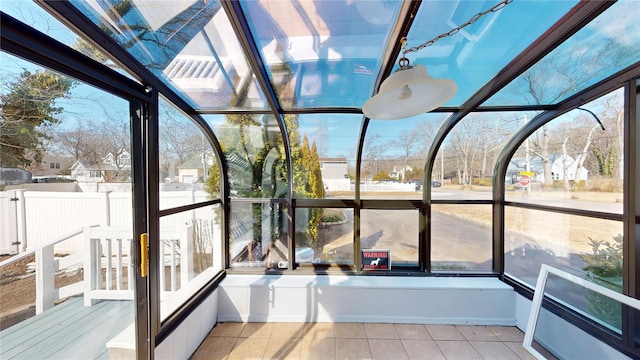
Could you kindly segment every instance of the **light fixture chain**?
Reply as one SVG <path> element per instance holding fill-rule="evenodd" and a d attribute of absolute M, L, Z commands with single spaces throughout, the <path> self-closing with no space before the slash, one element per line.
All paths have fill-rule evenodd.
<path fill-rule="evenodd" d="M 417 46 L 408 48 L 403 50 L 403 59 L 405 54 L 418 51 L 433 44 L 442 38 L 449 37 L 457 33 L 464 28 L 474 23 L 486 14 L 496 12 L 500 10 L 513 1 L 514 0 L 504 0 L 486 11 L 475 14 L 472 18 L 465 23 L 453 29 L 448 32 L 441 34 L 426 42 Z"/>

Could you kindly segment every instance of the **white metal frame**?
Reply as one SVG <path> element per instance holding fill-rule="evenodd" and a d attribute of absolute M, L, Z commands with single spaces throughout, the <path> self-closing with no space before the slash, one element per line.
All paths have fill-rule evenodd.
<path fill-rule="evenodd" d="M 545 264 L 542 264 L 538 278 L 533 299 L 529 318 L 522 346 L 538 359 L 547 359 L 532 347 L 533 338 L 541 307 L 544 296 L 544 291 L 549 273 L 550 273 L 583 287 L 601 294 L 639 310 L 640 310 L 640 300 L 624 295 L 584 279 L 570 274 Z"/>

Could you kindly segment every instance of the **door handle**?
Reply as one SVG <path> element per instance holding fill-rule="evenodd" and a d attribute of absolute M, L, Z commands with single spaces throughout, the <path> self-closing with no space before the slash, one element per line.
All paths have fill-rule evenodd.
<path fill-rule="evenodd" d="M 140 236 L 140 271 L 141 277 L 146 277 L 148 274 L 148 233 L 142 233 Z"/>

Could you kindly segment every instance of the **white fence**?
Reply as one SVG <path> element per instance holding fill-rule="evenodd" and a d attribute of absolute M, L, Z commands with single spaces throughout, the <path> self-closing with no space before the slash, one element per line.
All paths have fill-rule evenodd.
<path fill-rule="evenodd" d="M 105 226 L 128 227 L 132 228 L 133 222 L 131 192 L 107 192 L 95 193 L 73 192 L 52 192 L 21 190 L 0 191 L 0 254 L 13 254 L 36 249 L 79 228 L 96 225 Z M 160 193 L 160 207 L 163 209 L 200 202 L 207 200 L 207 193 L 202 191 L 168 191 Z M 191 220 L 215 218 L 210 206 L 161 218 L 161 228 L 171 228 L 179 225 L 183 226 Z M 65 242 L 64 248 L 56 247 L 56 251 L 73 253 L 82 249 L 81 240 Z"/>

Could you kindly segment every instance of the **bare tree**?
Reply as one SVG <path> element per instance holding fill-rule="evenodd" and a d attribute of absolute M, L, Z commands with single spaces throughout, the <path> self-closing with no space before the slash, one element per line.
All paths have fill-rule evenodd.
<path fill-rule="evenodd" d="M 419 145 L 424 141 L 420 133 L 414 130 L 405 130 L 400 133 L 396 139 L 391 141 L 390 144 L 393 147 L 401 149 L 403 158 L 403 162 L 404 166 L 403 172 L 407 170 L 408 163 L 409 159 L 413 157 L 419 150 Z"/>
<path fill-rule="evenodd" d="M 372 176 L 379 172 L 380 161 L 383 161 L 383 155 L 389 148 L 389 144 L 383 141 L 379 134 L 368 134 L 365 140 L 362 165 L 362 177 Z"/>

